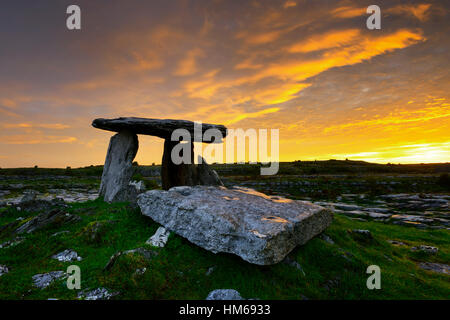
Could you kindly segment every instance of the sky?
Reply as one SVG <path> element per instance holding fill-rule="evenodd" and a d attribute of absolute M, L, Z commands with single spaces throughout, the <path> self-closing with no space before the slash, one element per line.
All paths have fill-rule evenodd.
<path fill-rule="evenodd" d="M 223 124 L 230 128 L 279 129 L 280 161 L 335 159 L 363 160 L 381 163 L 415 163 L 448 162 L 450 158 L 450 18 L 449 1 L 352 1 L 298 0 L 276 1 L 239 0 L 103 1 L 96 0 L 46 1 L 4 0 L 0 6 L 0 167 L 76 167 L 103 164 L 112 132 L 95 129 L 90 125 L 93 119 L 126 116 L 179 119 Z M 141 164 L 161 163 L 163 139 L 139 135 L 140 148 L 136 160 Z M 66 7 L 76 3 L 81 9 L 81 30 L 68 30 Z M 368 30 L 366 8 L 373 3 L 381 8 L 381 30 Z"/>

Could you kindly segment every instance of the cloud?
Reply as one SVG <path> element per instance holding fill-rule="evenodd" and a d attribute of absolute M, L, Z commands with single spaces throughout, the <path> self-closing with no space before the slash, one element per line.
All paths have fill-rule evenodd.
<path fill-rule="evenodd" d="M 40 124 L 22 123 L 11 123 L 7 124 L 3 124 L 3 127 L 8 129 L 15 128 L 22 128 L 26 129 L 37 128 L 52 129 L 56 129 L 58 130 L 70 128 L 70 126 L 68 125 L 56 123 L 50 124 Z"/>
<path fill-rule="evenodd" d="M 382 148 L 376 148 L 375 151 L 343 154 L 330 154 L 326 156 L 326 159 L 332 158 L 335 159 L 340 159 L 361 160 L 381 163 L 385 163 L 389 162 L 394 163 L 438 163 L 447 162 L 450 157 L 450 142 L 445 142 L 443 143 L 426 143 L 420 144 L 400 145 Z"/>
<path fill-rule="evenodd" d="M 339 7 L 332 10 L 331 13 L 334 17 L 346 19 L 365 15 L 366 13 L 366 8 L 362 8 L 349 6 L 342 6 L 344 7 Z"/>
<path fill-rule="evenodd" d="M 313 36 L 304 41 L 299 42 L 295 44 L 288 48 L 288 52 L 293 53 L 304 53 L 327 49 L 340 47 L 354 43 L 361 39 L 361 31 L 358 29 L 347 29 L 345 30 L 332 31 L 324 34 Z"/>
<path fill-rule="evenodd" d="M 229 120 L 225 120 L 224 124 L 228 125 L 231 125 L 248 118 L 257 118 L 267 114 L 278 112 L 281 109 L 277 107 L 273 107 L 273 108 L 266 109 L 254 112 L 246 113 L 240 113 L 236 116 Z"/>
<path fill-rule="evenodd" d="M 32 134 L 34 135 L 20 135 L 0 136 L 0 144 L 16 145 L 37 144 L 48 144 L 69 143 L 73 143 L 77 141 L 77 137 L 65 136 L 52 136 L 38 135 Z"/>
<path fill-rule="evenodd" d="M 297 6 L 297 3 L 296 2 L 292 0 L 290 0 L 286 1 L 283 5 L 283 8 L 287 9 L 288 8 Z"/>
<path fill-rule="evenodd" d="M 175 75 L 180 76 L 184 76 L 191 75 L 197 72 L 198 71 L 197 66 L 197 59 L 205 56 L 204 51 L 198 48 L 196 48 L 187 52 L 186 56 L 178 63 L 178 66 L 174 73 Z"/>
<path fill-rule="evenodd" d="M 18 103 L 13 100 L 9 99 L 1 99 L 0 101 L 0 105 L 1 105 L 8 108 L 13 108 L 17 107 Z"/>
<path fill-rule="evenodd" d="M 376 126 L 381 126 L 384 130 L 388 130 L 392 125 L 405 125 L 405 124 L 422 122 L 439 119 L 450 118 L 450 103 L 443 102 L 442 100 L 431 102 L 429 102 L 428 106 L 414 110 L 409 108 L 393 111 L 389 114 L 383 117 L 378 117 L 367 120 L 360 120 L 353 122 L 343 123 L 331 126 L 324 129 L 325 133 L 350 129 L 365 128 Z"/>
<path fill-rule="evenodd" d="M 429 19 L 430 15 L 430 12 L 431 4 L 422 3 L 424 4 L 419 4 L 415 6 L 413 5 L 400 5 L 387 9 L 386 12 L 389 13 L 397 15 L 410 15 L 414 17 L 423 22 Z"/>

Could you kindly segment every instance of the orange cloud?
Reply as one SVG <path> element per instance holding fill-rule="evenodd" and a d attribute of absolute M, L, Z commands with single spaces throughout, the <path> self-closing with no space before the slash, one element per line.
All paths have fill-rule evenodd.
<path fill-rule="evenodd" d="M 347 19 L 345 18 L 351 18 L 355 17 L 362 16 L 367 13 L 366 12 L 366 8 L 360 8 L 348 6 L 343 6 L 332 10 L 331 13 L 334 17 Z"/>
<path fill-rule="evenodd" d="M 398 15 L 402 15 L 407 14 L 411 15 L 415 17 L 422 22 L 428 20 L 430 13 L 431 4 L 427 4 L 423 3 L 425 4 L 419 4 L 415 6 L 413 5 L 399 5 L 392 8 L 387 9 L 386 12 Z"/>
<path fill-rule="evenodd" d="M 390 125 L 395 125 L 419 122 L 423 122 L 431 120 L 440 119 L 450 117 L 450 103 L 437 102 L 440 104 L 436 106 L 436 103 L 430 102 L 430 106 L 421 108 L 416 110 L 406 109 L 392 112 L 388 115 L 383 117 L 346 123 L 330 126 L 324 129 L 325 134 L 326 133 L 343 130 L 351 128 L 365 128 L 373 126 L 380 126 L 388 130 Z"/>
<path fill-rule="evenodd" d="M 304 53 L 311 52 L 319 50 L 327 49 L 339 47 L 353 43 L 361 39 L 361 33 L 359 29 L 348 29 L 346 30 L 332 31 L 328 33 L 323 34 L 311 37 L 306 40 L 295 44 L 288 48 L 288 52 L 293 53 L 297 53 L 301 52 Z"/>
<path fill-rule="evenodd" d="M 297 3 L 296 2 L 292 0 L 290 0 L 286 1 L 283 5 L 283 8 L 287 9 L 288 8 L 297 6 Z"/>
<path fill-rule="evenodd" d="M 68 125 L 61 124 L 57 123 L 51 124 L 41 124 L 21 123 L 11 123 L 9 124 L 3 124 L 4 129 L 5 128 L 36 128 L 55 129 L 66 129 L 71 127 Z"/>
<path fill-rule="evenodd" d="M 43 136 L 45 135 L 38 136 L 34 134 L 32 135 L 20 135 L 4 136 L 0 136 L 0 143 L 13 145 L 36 144 L 45 144 L 66 143 L 72 143 L 77 141 L 77 137 L 65 136 Z"/>
<path fill-rule="evenodd" d="M 384 163 L 390 162 L 397 163 L 438 163 L 447 162 L 450 158 L 450 142 L 445 142 L 443 143 L 429 143 L 405 145 L 399 145 L 390 147 L 376 148 L 375 151 L 367 152 L 332 154 L 324 155 L 322 159 L 340 159 L 361 160 L 373 162 Z"/>
<path fill-rule="evenodd" d="M 198 47 L 187 52 L 186 56 L 180 61 L 176 70 L 174 74 L 178 76 L 182 76 L 191 75 L 197 72 L 197 58 L 204 57 L 205 55 L 203 51 L 204 50 L 199 49 Z"/>
<path fill-rule="evenodd" d="M 17 103 L 13 100 L 9 99 L 1 99 L 0 101 L 0 105 L 2 105 L 9 108 L 13 108 L 17 107 Z"/>

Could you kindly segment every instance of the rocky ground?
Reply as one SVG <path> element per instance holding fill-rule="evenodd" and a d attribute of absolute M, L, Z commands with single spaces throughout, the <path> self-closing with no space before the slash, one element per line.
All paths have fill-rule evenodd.
<path fill-rule="evenodd" d="M 31 178 L 24 176 L 0 177 L 0 299 L 217 299 L 227 295 L 234 298 L 287 299 L 447 299 L 449 290 L 450 256 L 449 215 L 450 194 L 443 190 L 433 190 L 432 179 L 419 177 L 413 190 L 411 176 L 389 178 L 385 176 L 376 180 L 363 178 L 358 181 L 336 177 L 332 180 L 314 177 L 290 177 L 288 182 L 278 177 L 263 181 L 230 177 L 223 179 L 226 185 L 239 185 L 290 198 L 308 200 L 333 209 L 335 216 L 332 225 L 322 234 L 295 250 L 281 263 L 271 266 L 255 266 L 229 254 L 213 254 L 164 229 L 126 203 L 108 204 L 96 199 L 99 182 L 98 177 L 81 178 L 58 176 L 43 176 Z M 366 267 L 378 264 L 382 271 L 382 290 L 368 290 L 366 286 Z M 81 290 L 67 290 L 67 268 L 70 264 L 79 266 L 82 274 Z M 378 186 L 393 188 L 385 194 Z"/>

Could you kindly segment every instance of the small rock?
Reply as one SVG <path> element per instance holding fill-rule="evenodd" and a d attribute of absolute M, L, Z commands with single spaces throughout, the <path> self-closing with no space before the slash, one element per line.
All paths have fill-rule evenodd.
<path fill-rule="evenodd" d="M 89 300 L 108 300 L 112 297 L 119 294 L 120 293 L 111 293 L 105 288 L 101 287 L 90 291 L 85 291 L 87 290 L 82 291 L 78 294 L 78 298 L 80 299 Z"/>
<path fill-rule="evenodd" d="M 351 253 L 342 249 L 343 248 L 339 248 L 339 253 L 340 257 L 341 257 L 347 261 L 351 263 L 353 263 L 353 259 L 355 256 Z"/>
<path fill-rule="evenodd" d="M 113 267 L 117 260 L 120 256 L 132 253 L 136 253 L 142 255 L 145 259 L 150 260 L 157 256 L 158 252 L 151 250 L 150 250 L 143 248 L 136 248 L 138 249 L 134 249 L 121 252 L 121 251 L 118 252 L 113 255 L 103 269 L 103 271 L 107 271 L 111 269 Z"/>
<path fill-rule="evenodd" d="M 142 275 L 146 272 L 147 268 L 143 267 L 145 268 L 140 268 L 136 269 L 135 274 L 138 275 Z"/>
<path fill-rule="evenodd" d="M 330 291 L 339 287 L 341 282 L 341 280 L 339 276 L 336 277 L 332 279 L 327 280 L 323 286 L 327 291 Z"/>
<path fill-rule="evenodd" d="M 368 212 L 368 216 L 375 219 L 379 219 L 381 218 L 386 219 L 391 217 L 391 214 L 380 213 L 376 212 Z"/>
<path fill-rule="evenodd" d="M 348 232 L 357 240 L 373 240 L 373 237 L 370 231 L 369 230 L 359 229 L 354 229 Z"/>
<path fill-rule="evenodd" d="M 0 265 L 0 276 L 1 276 L 8 273 L 9 272 L 9 268 L 8 267 L 4 265 Z"/>
<path fill-rule="evenodd" d="M 18 244 L 19 244 L 25 240 L 25 238 L 21 237 L 17 237 L 13 239 L 2 243 L 1 245 L 0 243 L 0 249 L 3 248 L 7 248 L 12 247 Z"/>
<path fill-rule="evenodd" d="M 36 198 L 36 191 L 32 190 L 31 190 L 27 192 L 26 192 L 20 201 L 20 203 L 23 203 L 35 200 Z"/>
<path fill-rule="evenodd" d="M 387 260 L 392 262 L 393 261 L 390 257 L 385 254 L 383 255 Z"/>
<path fill-rule="evenodd" d="M 209 268 L 208 269 L 205 275 L 208 276 L 210 275 L 215 271 L 216 267 L 217 266 L 213 266 Z"/>
<path fill-rule="evenodd" d="M 421 245 L 417 247 L 413 247 L 412 246 L 411 251 L 420 251 L 428 253 L 433 254 L 437 253 L 439 249 L 436 247 L 425 245 Z"/>
<path fill-rule="evenodd" d="M 392 244 L 392 245 L 399 246 L 406 246 L 408 245 L 403 242 L 395 240 L 388 240 L 386 241 Z"/>
<path fill-rule="evenodd" d="M 62 271 L 53 271 L 48 273 L 42 274 L 38 274 L 33 276 L 32 279 L 35 286 L 41 289 L 43 289 L 49 286 L 52 282 L 56 280 L 61 279 L 66 276 L 66 273 Z"/>
<path fill-rule="evenodd" d="M 36 199 L 23 202 L 20 202 L 20 210 L 31 212 L 40 212 L 49 211 L 55 208 L 56 207 L 61 208 L 65 208 L 68 206 L 67 205 L 63 199 L 59 198 L 53 198 L 55 199 L 48 200 L 40 199 Z M 17 210 L 19 210 L 19 207 L 17 207 Z"/>
<path fill-rule="evenodd" d="M 149 238 L 146 242 L 146 244 L 149 244 L 158 247 L 164 247 L 168 240 L 169 234 L 170 236 L 170 231 L 163 227 L 159 227 L 153 236 Z"/>
<path fill-rule="evenodd" d="M 428 228 L 428 226 L 424 224 L 418 222 L 408 221 L 394 221 L 393 224 L 404 226 L 408 226 L 415 227 L 420 229 L 424 229 Z"/>
<path fill-rule="evenodd" d="M 288 256 L 283 260 L 283 264 L 284 263 L 290 266 L 295 268 L 301 272 L 305 277 L 306 275 L 303 269 L 299 263 L 295 260 Z"/>
<path fill-rule="evenodd" d="M 67 213 L 58 209 L 54 209 L 49 212 L 45 212 L 38 215 L 30 220 L 26 222 L 18 228 L 16 229 L 15 233 L 31 233 L 37 230 L 39 230 L 49 226 L 60 226 L 65 224 L 77 222 L 81 220 L 79 216 Z"/>
<path fill-rule="evenodd" d="M 77 261 L 81 261 L 82 259 L 82 258 L 78 256 L 77 252 L 70 249 L 67 249 L 57 254 L 52 256 L 52 258 L 62 262 Z"/>
<path fill-rule="evenodd" d="M 321 239 L 330 244 L 335 244 L 335 243 L 330 237 L 323 233 L 322 233 L 320 237 Z"/>
<path fill-rule="evenodd" d="M 145 185 L 143 181 L 132 181 L 128 184 L 131 186 L 133 186 L 135 187 L 137 192 L 140 193 L 145 192 L 146 190 L 146 189 Z"/>
<path fill-rule="evenodd" d="M 233 289 L 218 289 L 211 291 L 206 298 L 206 300 L 244 300 L 239 293 L 239 292 Z"/>
<path fill-rule="evenodd" d="M 64 231 L 57 232 L 51 235 L 51 237 L 54 237 L 62 234 L 69 233 L 71 232 L 67 230 L 66 230 Z"/>
<path fill-rule="evenodd" d="M 445 264 L 437 263 L 424 262 L 418 264 L 419 267 L 425 270 L 431 271 L 439 273 L 448 274 L 450 275 L 450 266 Z"/>

